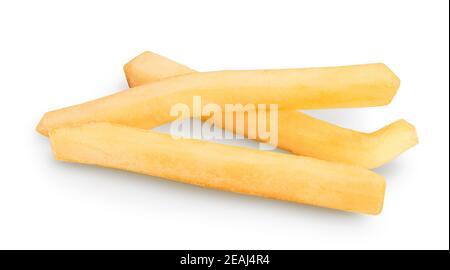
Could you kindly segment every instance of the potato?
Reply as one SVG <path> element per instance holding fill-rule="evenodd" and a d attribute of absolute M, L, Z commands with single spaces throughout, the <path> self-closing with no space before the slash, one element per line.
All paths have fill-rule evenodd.
<path fill-rule="evenodd" d="M 364 65 L 336 67 L 275 70 L 223 71 L 200 73 L 192 73 L 169 78 L 137 87 L 89 102 L 82 104 L 46 113 L 37 126 L 37 130 L 46 136 L 51 129 L 71 125 L 92 122 L 108 122 L 127 125 L 142 128 L 150 128 L 175 120 L 170 115 L 170 109 L 176 103 L 191 104 L 193 96 L 201 96 L 204 103 L 213 103 L 223 106 L 227 104 L 278 104 L 280 109 L 315 108 L 359 107 L 384 105 L 390 102 L 399 87 L 399 79 L 383 64 L 368 64 Z"/>
<path fill-rule="evenodd" d="M 280 111 L 278 121 L 278 147 L 290 151 L 295 154 L 313 157 L 326 160 L 354 164 L 369 168 L 373 168 L 383 165 L 416 144 L 418 140 L 414 126 L 403 120 L 397 121 L 373 133 L 363 133 L 339 127 L 309 116 L 303 113 L 294 111 Z M 124 70 L 130 87 L 165 79 L 169 77 L 192 73 L 196 71 L 169 59 L 151 52 L 144 52 L 126 64 Z M 236 132 L 236 126 L 226 126 L 224 120 L 221 126 Z M 267 141 L 259 136 L 255 137 L 260 141 Z M 244 135 L 248 135 L 248 129 L 244 128 Z"/>
<path fill-rule="evenodd" d="M 224 145 L 199 140 L 183 139 L 174 139 L 169 135 L 107 123 L 93 123 L 77 126 L 55 129 L 50 132 L 50 140 L 55 158 L 59 160 L 96 165 L 126 170 L 211 188 L 295 202 L 348 211 L 371 214 L 378 214 L 382 210 L 385 188 L 384 178 L 362 167 L 324 161 L 311 158 L 256 150 Z"/>

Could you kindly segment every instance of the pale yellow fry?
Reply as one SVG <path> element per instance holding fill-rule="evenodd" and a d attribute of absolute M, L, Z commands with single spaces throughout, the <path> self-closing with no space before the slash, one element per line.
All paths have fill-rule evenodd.
<path fill-rule="evenodd" d="M 39 123 L 37 130 L 46 136 L 51 129 L 71 125 L 92 122 L 109 122 L 144 128 L 150 128 L 175 120 L 170 114 L 171 107 L 177 103 L 192 104 L 192 96 L 201 96 L 205 103 L 213 103 L 223 106 L 227 104 L 278 104 L 280 109 L 315 108 L 362 107 L 384 105 L 390 102 L 399 86 L 399 79 L 383 64 L 369 64 L 363 65 L 335 67 L 276 70 L 231 71 L 221 71 L 201 73 L 192 73 L 169 78 L 134 88 L 92 101 L 78 105 L 46 113 Z"/>
<path fill-rule="evenodd" d="M 166 178 L 196 185 L 229 191 L 343 210 L 377 215 L 382 210 L 385 188 L 384 178 L 366 169 L 356 166 L 329 162 L 310 158 L 223 145 L 200 140 L 182 139 L 175 140 L 169 135 L 107 123 L 95 123 L 57 129 L 50 131 L 51 144 L 56 159 L 121 169 Z"/>

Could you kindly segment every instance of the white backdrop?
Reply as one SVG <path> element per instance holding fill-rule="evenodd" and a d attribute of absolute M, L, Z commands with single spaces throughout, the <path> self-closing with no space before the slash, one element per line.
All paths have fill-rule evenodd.
<path fill-rule="evenodd" d="M 448 1 L 159 1 L 44 1 L 0 1 L 0 72 L 1 102 L 0 248 L 205 249 L 210 248 L 233 249 L 278 249 L 449 248 L 449 70 Z M 249 69 L 327 66 L 379 62 L 387 64 L 403 81 L 398 94 L 389 106 L 365 109 L 311 111 L 307 113 L 343 126 L 364 131 L 374 130 L 392 121 L 403 118 L 415 124 L 418 131 L 420 144 L 389 164 L 376 170 L 387 178 L 388 183 L 384 210 L 380 216 L 358 215 L 206 189 L 121 171 L 59 162 L 53 159 L 47 139 L 33 130 L 45 111 L 86 101 L 127 87 L 122 70 L 123 63 L 145 50 L 154 51 L 200 71 L 228 69 Z"/>

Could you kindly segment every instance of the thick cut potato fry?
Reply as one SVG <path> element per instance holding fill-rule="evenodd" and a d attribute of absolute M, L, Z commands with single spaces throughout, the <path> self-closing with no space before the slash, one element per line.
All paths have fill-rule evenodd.
<path fill-rule="evenodd" d="M 65 126 L 90 122 L 108 122 L 128 125 L 141 128 L 150 128 L 175 120 L 170 115 L 170 108 L 177 103 L 192 104 L 192 96 L 201 96 L 204 103 L 213 103 L 223 106 L 227 104 L 278 104 L 279 109 L 354 107 L 362 107 L 384 105 L 390 102 L 399 86 L 399 79 L 383 64 L 368 64 L 353 66 L 276 70 L 223 71 L 186 74 L 147 84 L 89 102 L 47 113 L 41 120 L 37 128 L 42 134 L 47 135 L 49 130 Z"/>
<path fill-rule="evenodd" d="M 145 52 L 132 59 L 128 64 L 124 66 L 124 70 L 126 75 L 127 81 L 130 88 L 153 82 L 175 76 L 187 74 L 195 72 L 193 70 L 183 65 L 177 63 L 171 60 L 154 53 L 149 52 Z"/>
<path fill-rule="evenodd" d="M 361 166 L 367 168 L 375 168 L 384 165 L 402 153 L 418 143 L 418 138 L 414 126 L 404 120 L 399 120 L 384 127 L 372 133 L 364 133 L 339 127 L 317 119 L 302 113 L 286 111 L 280 111 L 278 117 L 278 143 L 276 146 L 282 149 L 287 150 L 297 155 L 308 156 L 330 161 L 347 163 Z M 223 121 L 222 126 L 231 131 L 248 136 L 247 119 L 247 115 L 243 116 L 245 126 L 243 132 L 237 132 L 236 125 L 229 126 Z M 264 142 L 268 142 L 266 138 L 262 138 L 257 134 L 256 140 Z M 266 126 L 270 125 L 268 116 Z"/>
<path fill-rule="evenodd" d="M 319 160 L 310 158 L 223 145 L 200 140 L 182 139 L 174 139 L 169 135 L 128 127 L 106 123 L 93 123 L 79 126 L 56 129 L 50 132 L 51 145 L 56 159 L 72 162 L 91 164 L 120 169 L 171 179 L 196 185 L 229 191 L 278 199 L 336 209 L 377 215 L 382 210 L 385 188 L 384 178 L 362 167 Z"/>
<path fill-rule="evenodd" d="M 390 161 L 403 152 L 418 143 L 415 127 L 402 119 L 372 133 L 363 133 L 339 127 L 314 118 L 300 112 L 292 111 L 280 111 L 278 121 L 278 147 L 299 155 L 309 156 L 330 161 L 342 162 L 359 165 L 368 168 L 374 168 L 382 165 Z M 124 69 L 130 88 L 174 76 L 196 72 L 196 71 L 162 56 L 149 52 L 144 52 L 126 64 Z M 225 120 L 221 126 L 236 132 L 236 126 L 225 126 Z M 248 129 L 244 127 L 244 135 L 248 135 Z M 266 141 L 256 134 L 259 141 Z M 269 121 L 266 126 L 270 125 Z"/>

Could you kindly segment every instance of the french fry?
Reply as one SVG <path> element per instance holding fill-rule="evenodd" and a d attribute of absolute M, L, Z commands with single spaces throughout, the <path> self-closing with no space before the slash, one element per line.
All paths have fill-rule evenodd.
<path fill-rule="evenodd" d="M 377 106 L 389 103 L 395 94 L 399 86 L 399 79 L 383 64 L 368 64 L 363 65 L 336 67 L 275 70 L 223 71 L 200 73 L 192 73 L 169 78 L 140 86 L 89 102 L 66 108 L 46 113 L 37 126 L 37 130 L 45 136 L 53 128 L 91 122 L 108 122 L 128 125 L 141 128 L 151 128 L 174 120 L 169 111 L 173 105 L 178 103 L 191 104 L 193 96 L 201 96 L 206 103 L 214 103 L 223 107 L 226 104 L 278 104 L 279 109 L 357 107 Z"/>
<path fill-rule="evenodd" d="M 174 139 L 169 135 L 107 123 L 92 123 L 79 126 L 61 128 L 50 131 L 50 140 L 55 158 L 59 160 L 116 168 L 174 180 L 200 186 L 247 194 L 348 211 L 370 214 L 378 214 L 382 209 L 385 187 L 384 178 L 362 167 L 319 160 L 310 158 L 223 145 L 200 140 L 182 139 Z"/>
<path fill-rule="evenodd" d="M 194 71 L 186 66 L 182 65 L 164 57 L 154 53 L 149 52 L 145 52 L 132 59 L 129 63 L 124 66 L 124 70 L 128 84 L 130 88 L 136 87 L 147 83 L 151 83 L 160 80 L 165 79 L 170 77 L 193 73 Z"/>
<path fill-rule="evenodd" d="M 290 151 L 295 154 L 313 157 L 330 161 L 343 162 L 362 166 L 368 168 L 376 168 L 390 161 L 403 152 L 418 143 L 415 127 L 404 120 L 397 121 L 373 133 L 363 133 L 339 127 L 309 116 L 303 113 L 294 111 L 280 111 L 278 121 L 278 147 Z M 124 69 L 129 86 L 133 87 L 175 76 L 196 72 L 196 71 L 169 59 L 151 52 L 144 52 L 126 64 Z M 237 132 L 236 126 L 226 126 L 224 120 L 221 127 Z M 248 128 L 244 127 L 244 135 L 248 136 Z M 266 141 L 257 134 L 256 139 L 260 141 Z M 270 125 L 269 121 L 266 126 Z"/>
<path fill-rule="evenodd" d="M 303 113 L 286 111 L 280 111 L 278 117 L 278 142 L 277 147 L 291 152 L 298 155 L 313 157 L 320 159 L 357 165 L 370 169 L 379 167 L 389 162 L 405 151 L 417 144 L 418 140 L 414 126 L 404 120 L 399 120 L 371 133 L 364 133 L 339 127 L 317 119 Z M 224 120 L 221 126 L 230 131 L 248 136 L 248 129 L 246 124 L 242 132 L 237 132 L 236 125 L 227 126 Z M 262 138 L 257 134 L 256 140 L 263 142 L 268 142 L 264 137 Z M 268 116 L 266 126 L 270 125 Z"/>

